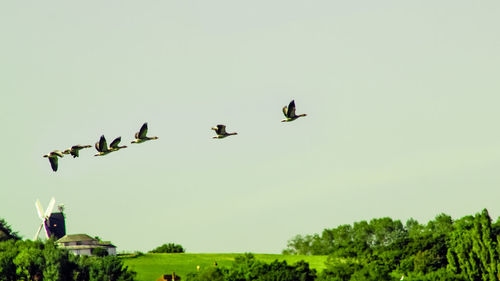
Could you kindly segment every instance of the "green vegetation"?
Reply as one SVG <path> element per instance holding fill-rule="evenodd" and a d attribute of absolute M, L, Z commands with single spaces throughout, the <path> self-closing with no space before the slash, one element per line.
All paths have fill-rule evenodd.
<path fill-rule="evenodd" d="M 6 241 L 0 242 L 0 280 L 5 281 L 34 280 L 57 281 L 92 281 L 113 280 L 130 281 L 134 280 L 134 273 L 124 266 L 122 260 L 115 256 L 99 257 L 76 256 L 63 249 L 58 248 L 53 239 L 44 242 L 36 241 L 11 239 Z"/>
<path fill-rule="evenodd" d="M 321 235 L 316 234 L 303 236 L 298 235 L 288 241 L 288 248 L 282 252 L 293 254 L 330 255 L 325 268 L 317 280 L 398 280 L 404 274 L 406 280 L 485 280 L 496 281 L 500 280 L 500 219 L 494 225 L 486 209 L 480 213 L 453 221 L 449 215 L 441 214 L 426 225 L 421 225 L 415 220 L 409 219 L 404 226 L 400 221 L 387 218 L 374 219 L 369 222 L 363 221 L 348 225 L 342 225 L 333 229 L 325 229 Z"/>
<path fill-rule="evenodd" d="M 63 249 L 59 249 L 52 239 L 46 242 L 21 240 L 4 221 L 0 220 L 3 241 L 0 241 L 0 281 L 25 280 L 66 280 L 85 281 L 102 280 L 119 281 L 136 280 L 140 281 L 155 280 L 162 275 L 174 272 L 185 280 L 196 281 L 209 280 L 232 281 L 314 281 L 370 281 L 399 280 L 404 275 L 404 280 L 417 281 L 500 281 L 500 219 L 493 223 L 487 209 L 472 216 L 466 216 L 455 221 L 447 214 L 440 214 L 423 226 L 413 219 L 409 219 L 405 224 L 390 218 L 379 218 L 325 230 L 320 234 L 298 235 L 288 241 L 288 247 L 283 251 L 284 255 L 262 254 L 230 254 L 138 253 L 129 255 L 97 257 L 76 256 Z M 154 250 L 161 251 L 171 251 L 181 245 L 165 244 Z M 96 254 L 104 255 L 104 251 L 96 250 Z"/>
<path fill-rule="evenodd" d="M 12 239 L 17 240 L 22 239 L 18 236 L 17 232 L 12 231 L 11 227 L 10 226 L 4 219 L 0 218 L 0 241 L 4 241 Z"/>
<path fill-rule="evenodd" d="M 267 263 L 257 260 L 253 254 L 246 254 L 235 258 L 230 267 L 210 267 L 197 272 L 189 273 L 187 280 L 192 281 L 204 281 L 208 280 L 217 281 L 244 281 L 257 280 L 262 281 L 266 280 L 293 281 L 314 281 L 316 277 L 316 270 L 310 268 L 307 262 L 300 261 L 294 265 L 290 265 L 285 261 L 281 261 L 275 260 L 271 263 Z"/>
<path fill-rule="evenodd" d="M 184 253 L 185 251 L 183 247 L 181 245 L 172 243 L 167 243 L 169 244 L 164 244 L 150 251 L 150 253 Z"/>
<path fill-rule="evenodd" d="M 98 247 L 98 248 L 91 249 L 93 250 L 91 251 L 93 256 L 101 257 L 108 256 L 108 250 L 106 248 L 102 247 Z"/>
<path fill-rule="evenodd" d="M 184 253 L 182 254 L 157 254 L 131 255 L 122 257 L 124 264 L 137 273 L 135 280 L 142 281 L 155 280 L 163 274 L 171 274 L 173 271 L 185 281 L 188 273 L 196 272 L 197 265 L 199 265 L 201 270 L 214 267 L 214 262 L 217 262 L 217 267 L 230 267 L 235 260 L 240 254 L 206 254 Z M 311 256 L 268 254 L 254 254 L 256 260 L 266 263 L 271 263 L 276 260 L 281 261 L 286 261 L 290 266 L 302 260 L 306 261 L 312 269 L 316 269 L 319 272 L 326 268 L 325 262 L 328 256 Z"/>

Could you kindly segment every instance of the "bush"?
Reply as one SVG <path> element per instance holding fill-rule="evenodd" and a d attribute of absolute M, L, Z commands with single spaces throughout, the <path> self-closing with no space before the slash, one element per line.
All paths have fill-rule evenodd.
<path fill-rule="evenodd" d="M 108 256 L 109 254 L 107 249 L 103 247 L 98 247 L 93 249 L 92 250 L 92 255 L 99 257 L 101 257 Z"/>
<path fill-rule="evenodd" d="M 183 247 L 181 245 L 172 243 L 167 243 L 169 244 L 164 244 L 148 252 L 151 253 L 184 253 L 185 251 Z"/>
<path fill-rule="evenodd" d="M 209 267 L 205 269 L 204 269 L 199 272 L 189 273 L 187 276 L 187 280 L 190 281 L 204 281 L 208 280 L 213 281 L 224 281 L 224 275 L 221 269 L 217 267 Z"/>

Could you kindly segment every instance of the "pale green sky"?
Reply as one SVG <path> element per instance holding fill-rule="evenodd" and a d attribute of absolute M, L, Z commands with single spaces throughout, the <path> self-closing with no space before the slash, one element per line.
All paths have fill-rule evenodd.
<path fill-rule="evenodd" d="M 0 118 L 3 130 L 1 174 L 0 215 L 26 238 L 32 238 L 39 224 L 34 205 L 37 198 L 46 206 L 51 196 L 66 205 L 67 233 L 88 233 L 113 242 L 120 251 L 147 250 L 168 242 L 180 243 L 190 252 L 280 252 L 293 235 L 321 232 L 325 228 L 386 216 L 405 221 L 412 217 L 424 223 L 442 212 L 458 218 L 487 208 L 495 219 L 500 215 L 500 145 L 499 114 L 500 94 L 500 1 L 231 1 L 128 1 L 114 1 L 5 1 L 0 4 Z M 94 144 L 102 133 L 110 140 L 119 135 L 129 148 L 101 158 L 93 157 L 94 148 L 82 151 L 79 159 L 61 158 L 59 171 L 53 174 L 44 153 L 78 144 Z M 281 107 L 295 98 L 298 112 L 309 114 L 293 123 L 281 123 Z M 134 134 L 145 121 L 149 122 L 149 133 L 160 140 L 130 146 Z M 210 127 L 221 122 L 240 135 L 215 141 Z"/>

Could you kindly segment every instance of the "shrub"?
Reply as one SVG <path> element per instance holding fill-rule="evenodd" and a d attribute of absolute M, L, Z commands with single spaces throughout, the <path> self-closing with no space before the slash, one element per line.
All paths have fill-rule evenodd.
<path fill-rule="evenodd" d="M 181 245 L 172 243 L 167 243 L 169 244 L 164 244 L 148 252 L 151 253 L 184 253 L 185 251 L 183 247 Z"/>

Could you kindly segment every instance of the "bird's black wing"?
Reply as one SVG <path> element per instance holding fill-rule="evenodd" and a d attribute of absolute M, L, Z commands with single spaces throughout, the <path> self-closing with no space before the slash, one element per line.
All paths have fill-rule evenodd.
<path fill-rule="evenodd" d="M 119 144 L 121 141 L 121 137 L 118 137 L 114 139 L 110 145 L 111 148 L 117 148 Z"/>
<path fill-rule="evenodd" d="M 107 142 L 104 136 L 103 134 L 100 138 L 98 145 L 97 144 L 96 142 L 96 149 L 100 152 L 104 152 L 108 150 Z"/>
<path fill-rule="evenodd" d="M 146 138 L 147 133 L 148 129 L 148 127 L 147 123 L 148 122 L 144 123 L 140 129 L 139 133 L 138 134 L 138 138 L 141 139 Z M 137 136 L 136 137 L 137 139 Z"/>
<path fill-rule="evenodd" d="M 73 157 L 74 158 L 79 157 L 79 150 L 77 149 L 72 149 L 70 152 L 70 153 Z"/>
<path fill-rule="evenodd" d="M 288 107 L 287 113 L 287 117 L 294 117 L 295 115 L 295 103 L 293 99 L 289 104 Z"/>
<path fill-rule="evenodd" d="M 217 128 L 217 133 L 218 135 L 222 135 L 226 134 L 226 129 L 225 131 L 226 126 L 221 124 L 218 124 L 217 126 L 218 130 Z"/>
<path fill-rule="evenodd" d="M 56 157 L 49 157 L 49 161 L 51 165 L 52 170 L 55 172 L 57 171 L 58 167 L 58 158 Z"/>

